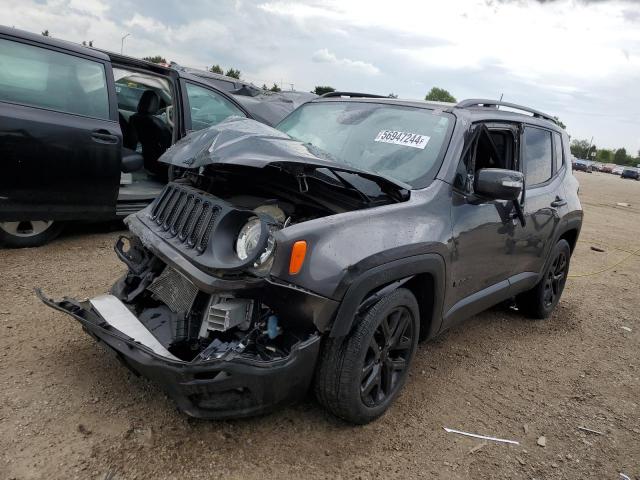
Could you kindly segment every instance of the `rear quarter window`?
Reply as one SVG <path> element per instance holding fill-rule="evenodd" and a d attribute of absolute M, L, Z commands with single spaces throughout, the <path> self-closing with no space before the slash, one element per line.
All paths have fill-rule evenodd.
<path fill-rule="evenodd" d="M 551 132 L 540 128 L 526 126 L 524 133 L 524 157 L 525 177 L 527 186 L 532 186 L 543 183 L 550 179 L 552 175 L 552 149 Z"/>
<path fill-rule="evenodd" d="M 51 50 L 44 48 L 4 39 L 0 39 L 0 100 L 103 119 L 109 119 L 109 103 L 105 69 L 102 63 Z"/>

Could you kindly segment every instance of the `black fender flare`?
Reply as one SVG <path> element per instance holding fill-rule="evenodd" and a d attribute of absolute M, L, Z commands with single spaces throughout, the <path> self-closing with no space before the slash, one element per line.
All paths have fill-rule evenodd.
<path fill-rule="evenodd" d="M 582 215 L 574 214 L 570 214 L 570 215 L 558 230 L 555 235 L 553 239 L 553 246 L 568 232 L 573 230 L 577 232 L 576 237 L 576 242 L 578 241 L 581 230 L 583 217 Z M 552 259 L 550 254 L 548 257 L 545 261 L 541 270 L 538 274 L 536 279 L 536 283 L 540 281 L 543 275 Z"/>
<path fill-rule="evenodd" d="M 420 274 L 428 273 L 434 278 L 434 293 L 432 319 L 429 336 L 438 332 L 441 324 L 446 277 L 445 261 L 441 255 L 433 253 L 429 253 L 402 258 L 379 265 L 366 271 L 353 280 L 348 287 L 339 307 L 330 332 L 330 337 L 343 337 L 350 332 L 356 315 L 367 294 L 378 288 L 397 282 L 393 290 L 399 287 L 404 283 L 399 281 Z"/>

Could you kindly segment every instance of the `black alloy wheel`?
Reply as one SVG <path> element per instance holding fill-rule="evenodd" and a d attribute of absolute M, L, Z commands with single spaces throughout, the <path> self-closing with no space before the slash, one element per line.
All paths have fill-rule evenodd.
<path fill-rule="evenodd" d="M 550 261 L 537 284 L 531 289 L 520 294 L 516 298 L 517 305 L 521 312 L 532 318 L 539 319 L 547 318 L 556 306 L 559 301 L 565 286 L 568 274 L 571 254 L 571 249 L 568 243 L 565 239 L 560 239 L 551 250 L 549 257 Z"/>
<path fill-rule="evenodd" d="M 362 371 L 360 390 L 363 403 L 371 408 L 383 403 L 388 398 L 393 395 L 399 384 L 399 380 L 404 374 L 407 368 L 412 349 L 415 334 L 411 317 L 411 313 L 405 306 L 399 306 L 392 310 L 381 322 L 372 336 L 368 346 Z"/>
<path fill-rule="evenodd" d="M 314 382 L 315 396 L 321 404 L 336 416 L 355 424 L 363 424 L 373 421 L 386 411 L 400 392 L 408 376 L 410 366 L 416 351 L 421 327 L 418 302 L 412 292 L 404 288 L 398 288 L 354 318 L 354 325 L 347 337 L 328 337 L 324 343 Z"/>
<path fill-rule="evenodd" d="M 564 252 L 559 252 L 548 270 L 544 287 L 544 293 L 543 298 L 545 307 L 548 308 L 554 305 L 561 294 L 563 290 L 566 279 L 568 261 Z"/>

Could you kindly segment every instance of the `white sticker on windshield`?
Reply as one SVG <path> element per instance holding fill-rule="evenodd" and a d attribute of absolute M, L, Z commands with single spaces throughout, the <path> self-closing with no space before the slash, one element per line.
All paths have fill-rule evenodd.
<path fill-rule="evenodd" d="M 382 130 L 377 135 L 374 142 L 382 142 L 406 146 L 420 149 L 424 149 L 431 137 L 414 133 L 388 130 Z"/>

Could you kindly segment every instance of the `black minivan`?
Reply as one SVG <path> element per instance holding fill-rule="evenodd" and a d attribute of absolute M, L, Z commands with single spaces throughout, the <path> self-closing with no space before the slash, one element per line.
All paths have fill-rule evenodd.
<path fill-rule="evenodd" d="M 54 238 L 61 231 L 63 222 L 71 220 L 106 220 L 125 216 L 145 207 L 162 190 L 168 175 L 167 166 L 157 160 L 171 145 L 191 131 L 207 128 L 231 116 L 247 117 L 269 124 L 274 123 L 273 118 L 264 118 L 264 105 L 260 111 L 252 108 L 256 100 L 224 92 L 206 78 L 191 73 L 18 30 L 0 26 L 0 204 L 0 244 L 12 247 L 39 246 Z M 276 122 L 296 106 L 286 106 Z"/>

